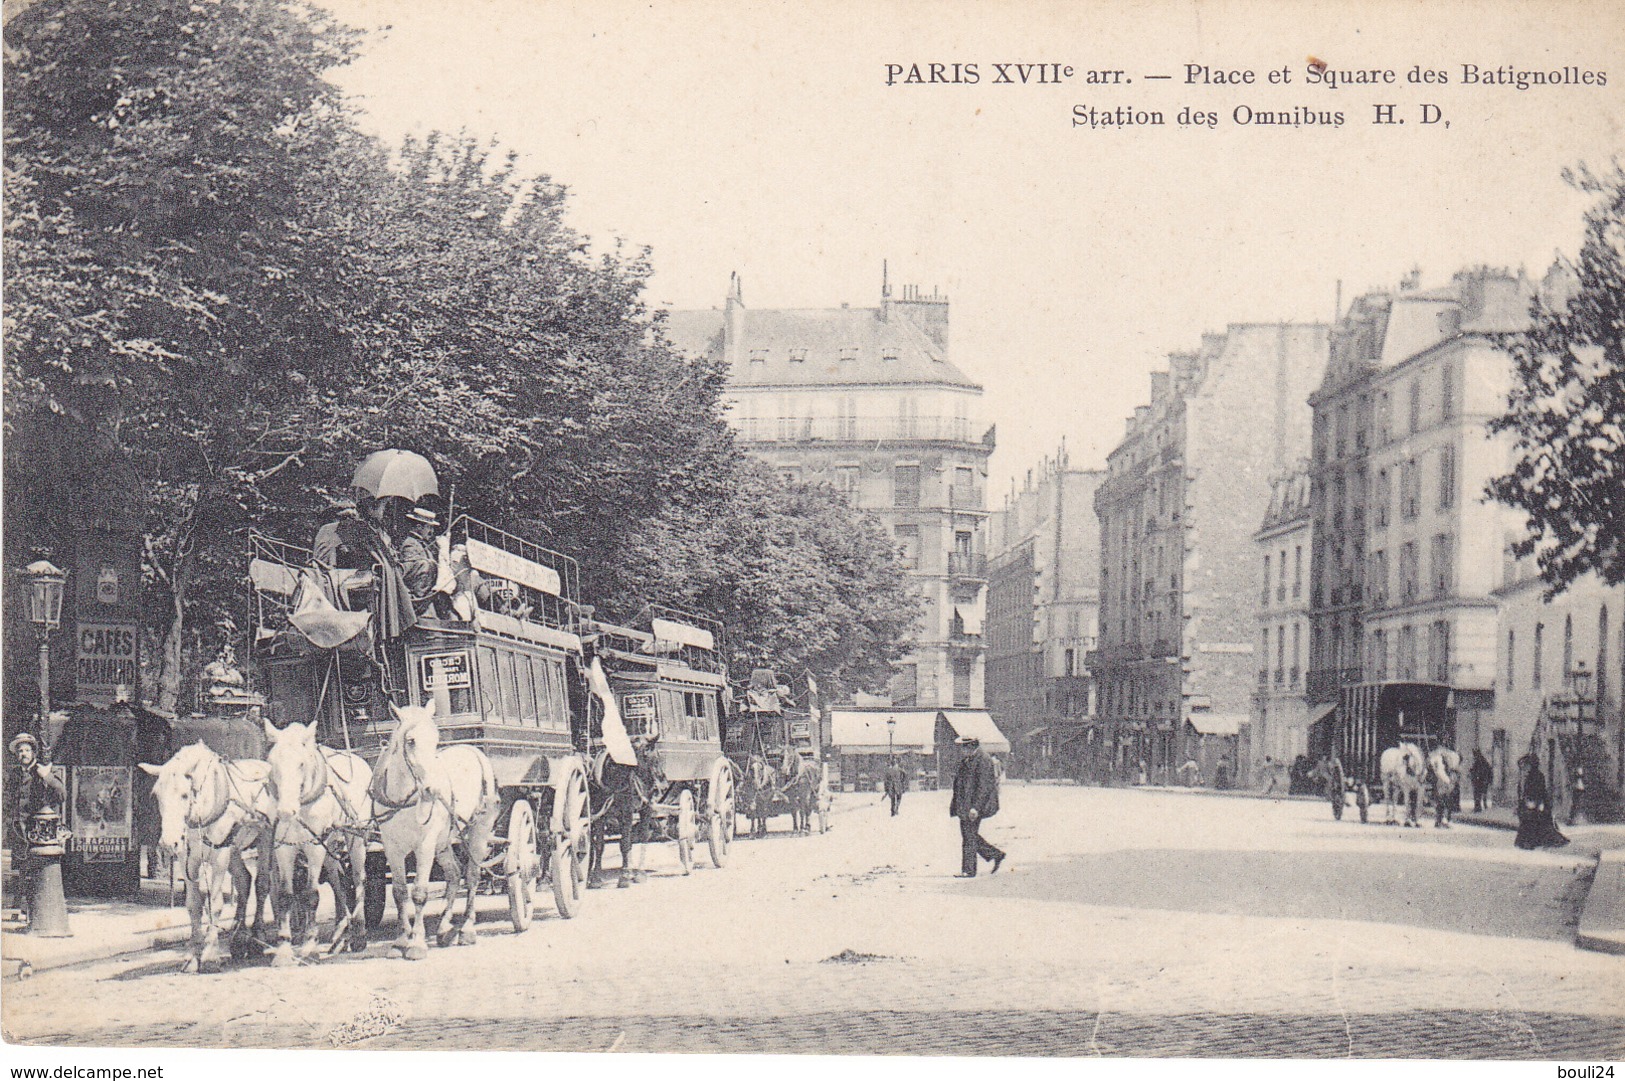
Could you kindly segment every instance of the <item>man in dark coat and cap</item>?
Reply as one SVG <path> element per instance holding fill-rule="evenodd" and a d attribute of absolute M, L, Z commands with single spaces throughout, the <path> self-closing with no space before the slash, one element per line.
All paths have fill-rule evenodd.
<path fill-rule="evenodd" d="M 998 777 L 995 765 L 991 757 L 980 749 L 979 740 L 971 736 L 961 736 L 955 741 L 963 755 L 956 774 L 949 811 L 951 816 L 959 818 L 962 838 L 962 870 L 957 877 L 968 878 L 977 876 L 978 857 L 992 862 L 991 873 L 996 873 L 1007 854 L 982 838 L 979 831 L 981 821 L 998 813 L 999 807 Z"/>

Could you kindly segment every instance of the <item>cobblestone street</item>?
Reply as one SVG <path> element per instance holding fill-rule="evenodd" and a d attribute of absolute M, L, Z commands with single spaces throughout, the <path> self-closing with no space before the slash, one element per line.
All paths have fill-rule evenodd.
<path fill-rule="evenodd" d="M 999 875 L 956 881 L 958 839 L 943 793 L 910 793 L 897 820 L 870 794 L 842 794 L 830 834 L 736 842 L 729 867 L 680 877 L 674 850 L 651 853 L 651 877 L 634 889 L 596 891 L 576 921 L 544 917 L 519 937 L 491 898 L 476 948 L 439 950 L 417 965 L 385 957 L 381 938 L 368 954 L 285 971 L 256 964 L 214 977 L 180 976 L 173 953 L 46 973 L 5 989 L 5 1030 L 13 1041 L 132 1046 L 353 1046 L 379 1048 L 1183 1056 L 1619 1057 L 1625 1049 L 1625 994 L 1621 959 L 1575 950 L 1572 930 L 1596 854 L 1577 844 L 1559 852 L 1520 853 L 1506 832 L 1459 825 L 1451 832 L 1333 822 L 1323 804 L 1156 792 L 1007 785 L 1003 812 L 985 832 L 1012 855 Z"/>

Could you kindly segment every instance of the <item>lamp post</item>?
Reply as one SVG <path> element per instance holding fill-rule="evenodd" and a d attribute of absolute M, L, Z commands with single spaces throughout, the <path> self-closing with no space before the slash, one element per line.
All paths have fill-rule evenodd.
<path fill-rule="evenodd" d="M 39 642 L 39 656 L 38 669 L 40 702 L 39 713 L 42 739 L 51 712 L 50 689 L 50 634 L 59 627 L 66 579 L 64 572 L 43 558 L 27 566 L 23 572 L 30 578 L 29 619 L 36 626 Z"/>
<path fill-rule="evenodd" d="M 30 901 L 29 933 L 44 937 L 71 937 L 60 866 L 65 852 L 60 810 L 48 803 L 37 807 L 27 825 Z M 40 758 L 33 768 L 44 770 L 49 763 L 47 739 L 51 712 L 49 657 L 51 632 L 59 627 L 66 575 L 43 557 L 23 569 L 30 580 L 29 617 L 39 636 Z"/>
<path fill-rule="evenodd" d="M 1569 676 L 1574 690 L 1576 738 L 1571 770 L 1573 780 L 1571 786 L 1571 807 L 1567 824 L 1574 825 L 1581 823 L 1585 817 L 1582 808 L 1585 791 L 1584 764 L 1584 733 L 1585 711 L 1592 675 L 1586 668 L 1584 661 L 1578 661 Z"/>

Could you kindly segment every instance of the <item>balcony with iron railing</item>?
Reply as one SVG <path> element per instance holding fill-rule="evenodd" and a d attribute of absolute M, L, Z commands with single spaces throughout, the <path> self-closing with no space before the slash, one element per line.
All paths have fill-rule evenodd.
<path fill-rule="evenodd" d="M 947 558 L 949 575 L 955 577 L 985 579 L 987 570 L 987 556 L 983 553 L 973 553 L 951 552 Z"/>
<path fill-rule="evenodd" d="M 779 442 L 850 442 L 905 441 L 979 443 L 971 420 L 962 417 L 924 416 L 869 417 L 827 416 L 822 417 L 764 418 L 740 418 L 736 421 L 738 435 L 742 442 L 756 443 Z"/>

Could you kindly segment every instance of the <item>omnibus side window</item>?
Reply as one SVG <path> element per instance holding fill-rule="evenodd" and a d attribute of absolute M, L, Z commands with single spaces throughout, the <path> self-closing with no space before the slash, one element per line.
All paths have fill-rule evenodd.
<path fill-rule="evenodd" d="M 552 731 L 569 731 L 569 710 L 566 700 L 564 675 L 562 662 L 548 658 L 536 657 L 531 659 L 534 667 L 541 728 Z"/>
<path fill-rule="evenodd" d="M 500 686 L 496 651 L 488 646 L 480 646 L 477 651 L 478 661 L 479 698 L 484 719 L 488 721 L 495 721 L 500 713 Z"/>
<path fill-rule="evenodd" d="M 527 727 L 538 727 L 537 697 L 532 662 L 533 658 L 525 654 L 515 654 L 514 660 L 519 706 L 518 722 Z"/>
<path fill-rule="evenodd" d="M 502 719 L 504 724 L 517 725 L 521 723 L 521 713 L 519 701 L 519 691 L 514 672 L 514 656 L 511 652 L 503 651 L 498 654 L 498 671 L 501 684 Z"/>

